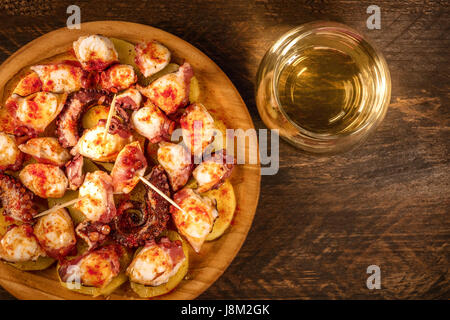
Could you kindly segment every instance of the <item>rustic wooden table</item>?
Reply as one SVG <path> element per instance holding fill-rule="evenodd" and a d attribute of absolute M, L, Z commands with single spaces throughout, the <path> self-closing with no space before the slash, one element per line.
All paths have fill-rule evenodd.
<path fill-rule="evenodd" d="M 450 299 L 450 241 L 449 108 L 449 5 L 447 1 L 357 1 L 224 1 L 220 3 L 216 1 L 47 1 L 3 0 L 0 4 L 0 62 L 26 43 L 52 30 L 65 26 L 67 5 L 80 5 L 82 22 L 98 20 L 125 20 L 154 26 L 172 33 L 195 45 L 215 61 L 231 79 L 246 102 L 257 128 L 265 128 L 256 110 L 254 95 L 254 80 L 259 61 L 274 40 L 290 28 L 305 22 L 321 19 L 343 22 L 365 34 L 384 54 L 390 67 L 392 79 L 392 99 L 385 120 L 375 134 L 359 149 L 339 156 L 324 158 L 313 158 L 303 155 L 286 143 L 280 142 L 280 169 L 277 175 L 262 177 L 261 195 L 253 226 L 244 245 L 232 264 L 218 281 L 199 298 L 205 299 L 234 298 L 324 299 L 405 298 Z M 377 4 L 381 10 L 381 30 L 367 30 L 367 6 Z M 368 265 L 378 265 L 381 270 L 381 290 L 369 290 L 366 286 Z M 14 299 L 8 293 L 0 289 L 0 299 Z"/>

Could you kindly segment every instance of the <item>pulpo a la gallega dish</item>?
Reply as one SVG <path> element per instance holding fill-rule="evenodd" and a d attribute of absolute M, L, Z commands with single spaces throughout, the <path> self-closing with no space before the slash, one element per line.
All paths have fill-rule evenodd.
<path fill-rule="evenodd" d="M 189 61 L 173 63 L 170 49 L 155 40 L 133 44 L 123 40 L 97 35 L 79 37 L 69 52 L 36 64 L 12 79 L 14 86 L 0 111 L 0 198 L 2 206 L 0 220 L 0 260 L 22 270 L 42 270 L 56 265 L 56 272 L 61 282 L 67 289 L 94 296 L 111 294 L 114 290 L 128 282 L 132 290 L 140 297 L 155 297 L 171 291 L 184 279 L 189 269 L 189 255 L 201 252 L 204 243 L 220 237 L 231 223 L 236 205 L 232 184 L 229 179 L 235 163 L 223 144 L 217 141 L 216 132 L 225 130 L 225 125 L 210 114 L 207 106 L 201 103 L 199 85 Z M 199 163 L 192 161 L 193 157 L 208 152 L 212 155 Z M 171 141 L 172 132 L 178 128 L 182 133 L 181 141 Z M 140 180 L 148 181 L 167 197 L 162 196 Z"/>

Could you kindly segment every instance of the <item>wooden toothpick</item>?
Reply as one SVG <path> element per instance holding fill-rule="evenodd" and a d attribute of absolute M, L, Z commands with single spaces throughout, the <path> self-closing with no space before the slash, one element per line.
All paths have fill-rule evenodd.
<path fill-rule="evenodd" d="M 178 205 L 171 199 L 165 194 L 161 191 L 155 186 L 143 177 L 139 176 L 139 178 L 140 180 L 151 188 L 166 200 L 171 204 L 177 208 L 179 210 L 186 214 L 186 212 Z"/>
<path fill-rule="evenodd" d="M 111 123 L 112 117 L 114 116 L 115 112 L 115 106 L 116 96 L 115 94 L 111 103 L 110 109 L 108 115 L 107 121 L 105 126 L 105 130 L 106 129 L 104 133 L 103 140 L 105 140 L 107 136 L 109 129 L 109 127 Z"/>
<path fill-rule="evenodd" d="M 79 197 L 79 198 L 66 202 L 65 203 L 54 206 L 51 208 L 47 210 L 42 212 L 32 218 L 37 218 L 48 214 L 54 211 L 70 206 L 83 199 L 85 197 Z"/>

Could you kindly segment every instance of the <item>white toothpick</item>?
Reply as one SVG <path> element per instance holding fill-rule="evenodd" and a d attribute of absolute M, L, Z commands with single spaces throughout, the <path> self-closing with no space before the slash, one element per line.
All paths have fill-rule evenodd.
<path fill-rule="evenodd" d="M 65 203 L 54 206 L 51 208 L 47 210 L 42 212 L 32 218 L 37 218 L 48 214 L 54 211 L 70 206 L 83 199 L 85 197 L 82 197 L 66 202 Z"/>
<path fill-rule="evenodd" d="M 179 210 L 186 214 L 186 212 L 171 199 L 165 194 L 156 187 L 151 183 L 143 177 L 139 176 L 139 178 L 140 180 L 151 188 L 166 200 L 174 206 Z"/>
<path fill-rule="evenodd" d="M 104 133 L 103 140 L 105 140 L 107 135 L 112 118 L 115 113 L 115 107 L 116 95 L 114 95 L 113 100 L 112 100 L 106 123 L 105 128 L 106 129 Z"/>

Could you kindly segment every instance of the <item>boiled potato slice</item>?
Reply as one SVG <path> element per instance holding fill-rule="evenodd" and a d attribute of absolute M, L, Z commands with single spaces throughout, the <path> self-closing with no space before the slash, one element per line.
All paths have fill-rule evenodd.
<path fill-rule="evenodd" d="M 146 149 L 146 155 L 156 164 L 158 164 L 159 163 L 157 157 L 157 153 L 159 146 L 158 144 L 154 144 L 149 142 Z"/>
<path fill-rule="evenodd" d="M 131 132 L 133 136 L 133 141 L 138 141 L 140 143 L 142 150 L 145 150 L 145 146 L 146 138 L 142 136 L 134 130 L 131 131 Z"/>
<path fill-rule="evenodd" d="M 144 202 L 147 197 L 148 190 L 147 189 L 145 185 L 141 182 L 137 184 L 129 194 L 129 196 L 130 200 L 142 202 Z"/>
<path fill-rule="evenodd" d="M 168 231 L 167 236 L 171 241 L 180 240 L 182 243 L 182 247 L 186 258 L 176 274 L 171 277 L 167 283 L 157 286 L 147 286 L 130 281 L 130 285 L 133 291 L 137 294 L 142 298 L 148 298 L 162 295 L 167 293 L 174 289 L 179 283 L 183 280 L 187 273 L 189 265 L 189 257 L 188 255 L 189 249 L 187 244 L 184 240 L 177 232 L 173 231 Z"/>
<path fill-rule="evenodd" d="M 133 66 L 138 77 L 138 81 L 141 86 L 146 86 L 158 78 L 165 75 L 169 73 L 175 72 L 179 69 L 179 65 L 174 63 L 169 63 L 164 69 L 153 75 L 149 77 L 144 77 L 135 62 L 136 52 L 135 54 L 134 44 L 127 41 L 115 38 L 110 38 L 114 45 L 118 54 L 120 63 L 127 64 Z M 198 81 L 195 76 L 191 79 L 190 88 L 190 93 L 189 97 L 191 102 L 197 102 L 199 97 L 200 91 Z"/>
<path fill-rule="evenodd" d="M 198 101 L 200 93 L 199 83 L 197 78 L 195 76 L 191 78 L 190 87 L 189 99 L 190 103 L 193 103 Z"/>
<path fill-rule="evenodd" d="M 144 75 L 140 71 L 138 67 L 135 62 L 136 52 L 135 54 L 134 44 L 127 41 L 115 38 L 110 38 L 114 45 L 118 54 L 119 59 L 120 63 L 125 64 L 131 65 L 134 69 L 138 78 L 138 83 L 144 86 L 151 82 L 146 83 Z"/>
<path fill-rule="evenodd" d="M 179 66 L 176 64 L 171 63 L 167 65 L 164 69 L 157 73 L 147 78 L 143 76 L 135 62 L 136 52 L 135 54 L 134 44 L 127 41 L 115 38 L 110 38 L 114 45 L 118 54 L 120 63 L 127 64 L 133 66 L 138 77 L 138 81 L 141 86 L 146 86 L 158 78 L 164 75 L 178 70 Z"/>
<path fill-rule="evenodd" d="M 109 112 L 109 107 L 102 105 L 98 105 L 91 108 L 86 112 L 84 114 L 82 118 L 82 125 L 84 129 L 89 129 L 96 126 L 97 125 L 99 120 L 103 119 L 107 120 Z"/>
<path fill-rule="evenodd" d="M 12 225 L 13 224 L 20 224 L 20 222 L 15 222 L 15 221 L 11 219 L 7 219 L 7 217 L 3 215 L 4 208 L 0 208 L 0 236 L 3 236 L 7 231 L 8 226 Z"/>
<path fill-rule="evenodd" d="M 213 142 L 212 143 L 214 152 L 215 151 L 225 149 L 227 150 L 227 143 L 226 132 L 227 128 L 223 122 L 223 121 L 216 119 L 215 118 L 214 124 L 215 128 L 221 133 L 222 138 L 221 140 L 219 135 L 216 135 Z"/>
<path fill-rule="evenodd" d="M 207 236 L 206 241 L 211 241 L 216 239 L 222 235 L 227 229 L 230 225 L 233 218 L 236 207 L 236 201 L 233 186 L 227 179 L 218 189 L 208 191 L 202 194 L 202 196 L 206 196 L 217 201 L 217 208 L 219 216 L 215 221 L 211 233 Z"/>

